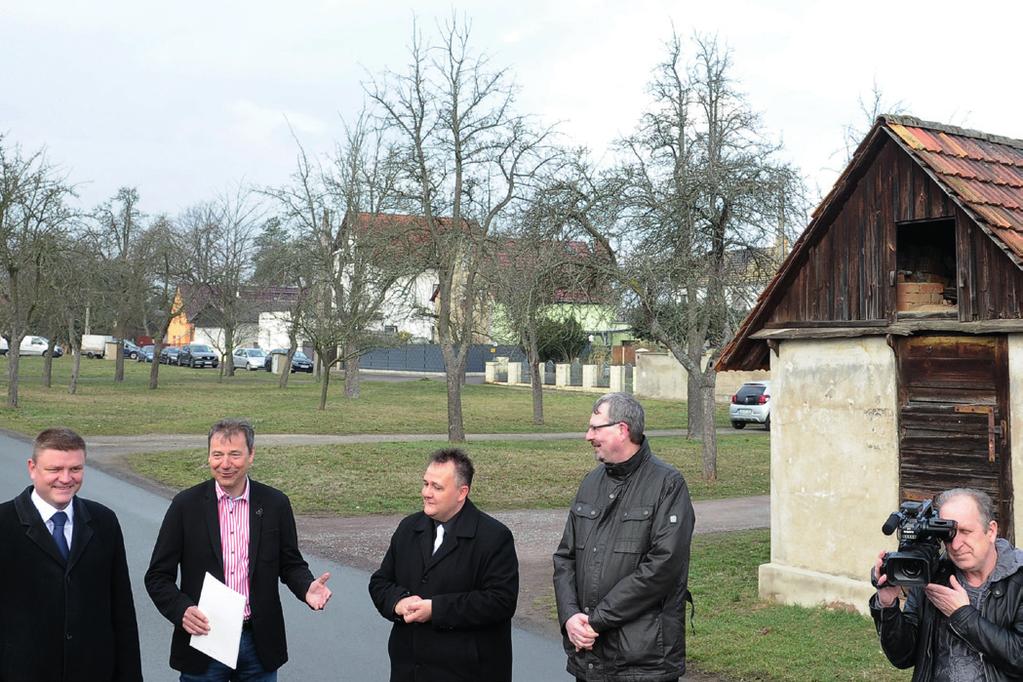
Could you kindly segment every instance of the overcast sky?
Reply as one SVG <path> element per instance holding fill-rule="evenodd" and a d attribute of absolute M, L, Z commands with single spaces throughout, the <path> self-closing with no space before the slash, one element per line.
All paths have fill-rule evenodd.
<path fill-rule="evenodd" d="M 857 98 L 868 96 L 875 79 L 888 98 L 916 116 L 1023 139 L 1019 88 L 1015 86 L 1021 6 L 1015 3 L 891 2 L 648 1 L 586 2 L 575 0 L 465 3 L 383 0 L 145 2 L 119 0 L 0 0 L 0 130 L 29 150 L 42 147 L 79 187 L 82 204 L 88 208 L 113 195 L 122 184 L 139 187 L 144 212 L 172 214 L 242 183 L 265 185 L 284 181 L 294 164 L 295 148 L 285 117 L 310 153 L 326 152 L 340 135 L 340 118 L 361 108 L 366 75 L 404 66 L 414 14 L 428 33 L 453 10 L 471 18 L 474 45 L 511 70 L 520 89 L 520 110 L 559 124 L 566 137 L 599 153 L 616 137 L 631 130 L 647 101 L 645 87 L 673 26 L 684 38 L 697 31 L 712 34 L 731 49 L 735 76 L 772 138 L 784 141 L 784 156 L 801 168 L 811 184 L 826 193 L 840 168 L 844 125 L 861 120 Z"/>

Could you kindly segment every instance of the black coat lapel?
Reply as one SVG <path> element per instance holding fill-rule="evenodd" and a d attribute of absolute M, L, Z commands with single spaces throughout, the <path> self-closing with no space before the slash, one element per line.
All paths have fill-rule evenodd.
<path fill-rule="evenodd" d="M 51 535 L 31 499 L 32 486 L 30 486 L 13 500 L 21 524 L 25 527 L 26 536 L 46 554 L 61 565 L 65 567 L 66 563 L 60 554 Z"/>
<path fill-rule="evenodd" d="M 418 542 L 422 557 L 422 563 L 424 570 L 429 567 L 433 548 L 433 520 L 424 514 L 417 523 L 414 530 L 418 535 Z"/>
<path fill-rule="evenodd" d="M 72 532 L 72 539 L 68 563 L 67 572 L 72 571 L 94 534 L 91 524 L 91 515 L 85 505 L 80 501 L 76 495 L 73 499 L 74 511 L 74 518 Z"/>
<path fill-rule="evenodd" d="M 250 478 L 249 483 L 249 537 L 248 560 L 248 576 L 252 576 L 254 568 L 257 564 L 257 560 L 262 530 L 262 521 L 264 513 L 263 506 L 263 497 L 261 491 L 257 491 L 257 485 Z"/>
<path fill-rule="evenodd" d="M 206 493 L 204 501 L 205 517 L 212 549 L 217 561 L 215 576 L 222 582 L 224 581 L 224 566 L 219 519 L 218 503 L 214 479 L 210 480 L 206 488 Z"/>

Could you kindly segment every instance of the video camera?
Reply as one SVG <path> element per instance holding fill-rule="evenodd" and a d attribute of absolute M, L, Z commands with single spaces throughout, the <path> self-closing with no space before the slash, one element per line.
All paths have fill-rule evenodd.
<path fill-rule="evenodd" d="M 921 586 L 930 583 L 947 584 L 954 567 L 942 551 L 942 542 L 948 543 L 955 537 L 957 526 L 956 520 L 939 519 L 931 501 L 922 502 L 906 501 L 901 504 L 899 511 L 891 514 L 882 527 L 882 532 L 887 536 L 898 530 L 899 551 L 886 553 L 882 561 L 881 574 L 887 576 L 886 586 Z M 874 576 L 872 582 L 876 588 L 878 577 Z"/>

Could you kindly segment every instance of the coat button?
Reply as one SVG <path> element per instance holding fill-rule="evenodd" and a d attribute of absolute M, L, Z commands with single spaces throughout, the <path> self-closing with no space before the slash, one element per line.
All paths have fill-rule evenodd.
<path fill-rule="evenodd" d="M 71 633 L 67 633 L 66 635 L 66 639 L 68 640 L 72 640 L 72 635 Z"/>
<path fill-rule="evenodd" d="M 592 511 L 591 512 L 591 516 L 595 516 L 597 512 L 594 510 Z"/>

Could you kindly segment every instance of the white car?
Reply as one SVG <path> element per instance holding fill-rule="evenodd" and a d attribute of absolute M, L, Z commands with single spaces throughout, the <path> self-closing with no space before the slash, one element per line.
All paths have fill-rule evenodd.
<path fill-rule="evenodd" d="M 749 423 L 763 424 L 766 430 L 770 430 L 771 393 L 770 382 L 766 381 L 744 383 L 731 398 L 731 403 L 729 407 L 729 418 L 734 429 L 743 429 Z"/>
<path fill-rule="evenodd" d="M 236 348 L 232 354 L 234 367 L 239 368 L 243 367 L 251 371 L 264 369 L 267 354 L 263 349 L 257 348 Z"/>
<path fill-rule="evenodd" d="M 19 355 L 24 356 L 41 356 L 46 355 L 49 344 L 49 339 L 39 336 L 25 336 L 20 344 Z M 63 350 L 59 345 L 55 345 L 53 353 L 55 358 L 63 355 Z"/>

